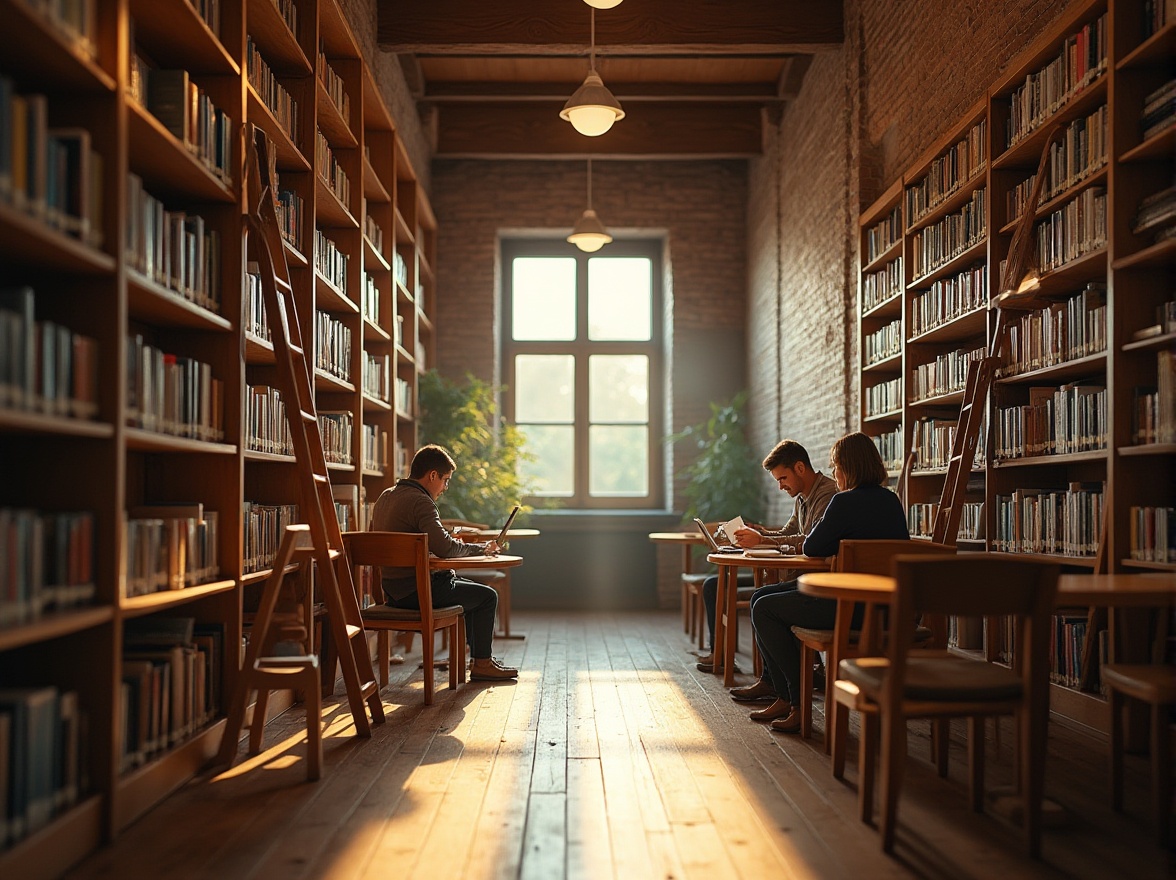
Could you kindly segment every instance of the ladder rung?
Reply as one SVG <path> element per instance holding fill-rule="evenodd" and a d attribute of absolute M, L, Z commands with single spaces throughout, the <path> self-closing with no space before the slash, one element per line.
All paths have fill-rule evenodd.
<path fill-rule="evenodd" d="M 324 474 L 312 474 L 313 478 L 316 483 L 321 485 L 325 484 L 329 485 L 329 477 Z"/>
<path fill-rule="evenodd" d="M 365 700 L 369 699 L 378 694 L 379 688 L 376 682 L 373 680 L 365 683 L 361 686 L 361 694 L 363 699 Z"/>
<path fill-rule="evenodd" d="M 351 624 L 347 624 L 346 627 L 347 638 L 350 640 L 361 635 L 365 632 L 362 627 Z"/>
<path fill-rule="evenodd" d="M 317 423 L 317 417 L 312 413 L 300 409 L 299 414 L 303 421 L 309 423 Z"/>
<path fill-rule="evenodd" d="M 305 355 L 304 349 L 300 346 L 296 345 L 293 343 L 288 342 L 287 345 L 288 349 L 291 353 L 301 357 Z"/>

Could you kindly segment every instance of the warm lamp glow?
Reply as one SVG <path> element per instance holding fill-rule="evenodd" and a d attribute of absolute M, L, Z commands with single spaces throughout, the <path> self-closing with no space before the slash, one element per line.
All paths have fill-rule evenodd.
<path fill-rule="evenodd" d="M 595 252 L 613 240 L 593 209 L 587 208 L 575 225 L 572 233 L 567 237 L 567 241 L 582 251 L 590 253 Z"/>
<path fill-rule="evenodd" d="M 596 9 L 610 9 L 620 4 L 623 0 L 584 0 L 588 5 Z"/>
<path fill-rule="evenodd" d="M 560 117 L 570 122 L 578 133 L 592 137 L 604 134 L 611 128 L 614 122 L 624 118 L 625 114 L 618 101 L 604 84 L 595 69 L 594 8 L 591 13 L 590 69 L 584 81 L 569 99 L 560 113 Z"/>
<path fill-rule="evenodd" d="M 583 83 L 571 97 L 560 112 L 560 116 L 571 123 L 576 131 L 586 136 L 594 137 L 606 133 L 617 120 L 624 118 L 625 114 L 619 103 L 603 83 L 598 74 L 594 70 L 589 72 Z"/>

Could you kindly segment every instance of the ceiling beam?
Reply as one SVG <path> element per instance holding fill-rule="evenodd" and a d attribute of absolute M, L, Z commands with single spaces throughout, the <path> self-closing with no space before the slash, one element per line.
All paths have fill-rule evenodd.
<path fill-rule="evenodd" d="M 727 54 L 736 55 L 819 51 L 838 48 L 843 41 L 842 3 L 817 0 L 783 3 L 778 0 L 691 0 L 689 13 L 683 12 L 682 0 L 643 0 L 619 5 L 596 16 L 596 47 L 600 55 Z M 564 55 L 584 52 L 589 40 L 589 7 L 580 3 L 527 0 L 435 0 L 409 3 L 378 0 L 377 38 L 381 48 L 391 52 L 442 55 Z"/>
<path fill-rule="evenodd" d="M 606 134 L 592 139 L 581 135 L 558 117 L 559 103 L 518 102 L 502 104 L 447 104 L 439 109 L 437 156 L 453 158 L 544 158 L 563 159 L 590 156 L 637 159 L 744 158 L 762 153 L 761 109 L 753 104 L 720 104 L 650 103 L 618 123 Z"/>
<path fill-rule="evenodd" d="M 654 82 L 617 83 L 609 81 L 608 88 L 620 102 L 706 102 L 710 101 L 763 103 L 780 99 L 777 85 L 769 83 L 661 83 Z M 577 87 L 566 83 L 435 81 L 427 81 L 422 100 L 443 103 L 512 102 L 566 100 Z"/>

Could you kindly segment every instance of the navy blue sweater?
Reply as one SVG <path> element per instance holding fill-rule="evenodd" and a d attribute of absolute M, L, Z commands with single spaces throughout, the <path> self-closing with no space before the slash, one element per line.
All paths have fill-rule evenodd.
<path fill-rule="evenodd" d="M 896 494 L 883 486 L 875 485 L 862 485 L 850 490 L 837 493 L 830 501 L 822 518 L 803 543 L 803 554 L 810 556 L 827 557 L 837 555 L 841 539 L 884 540 L 903 540 L 909 538 L 904 511 Z"/>

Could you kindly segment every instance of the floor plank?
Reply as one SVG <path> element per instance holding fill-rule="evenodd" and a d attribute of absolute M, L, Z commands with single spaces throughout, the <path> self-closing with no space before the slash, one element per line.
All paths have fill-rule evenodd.
<path fill-rule="evenodd" d="M 356 739 L 345 699 L 334 696 L 323 705 L 325 773 L 317 784 L 305 781 L 305 720 L 300 706 L 270 722 L 263 755 L 242 759 L 229 773 L 196 779 L 74 870 L 69 878 L 249 878 L 353 880 L 394 875 L 409 878 L 594 878 L 681 880 L 688 878 L 986 878 L 1127 876 L 1148 880 L 1173 876 L 1173 856 L 1153 843 L 1146 758 L 1128 756 L 1126 815 L 1112 813 L 1107 794 L 1105 744 L 1061 724 L 1051 724 L 1046 793 L 1060 806 L 1059 822 L 1045 829 L 1041 862 L 1024 858 L 1017 830 L 989 810 L 977 815 L 967 809 L 962 724 L 952 729 L 950 778 L 939 779 L 930 763 L 927 725 L 913 724 L 894 857 L 882 856 L 876 830 L 857 821 L 855 741 L 844 781 L 833 780 L 822 744 L 823 706 L 816 700 L 814 739 L 778 735 L 748 719 L 748 707 L 732 702 L 716 676 L 698 671 L 677 613 L 519 615 L 529 637 L 495 645 L 505 662 L 521 669 L 518 683 L 470 683 L 454 691 L 438 687 L 435 706 L 424 707 L 417 652 L 396 668 L 383 696 L 388 719 L 368 740 Z M 988 786 L 993 789 L 1011 779 L 1011 727 L 1005 723 L 998 744 L 993 726 L 988 733 Z"/>

